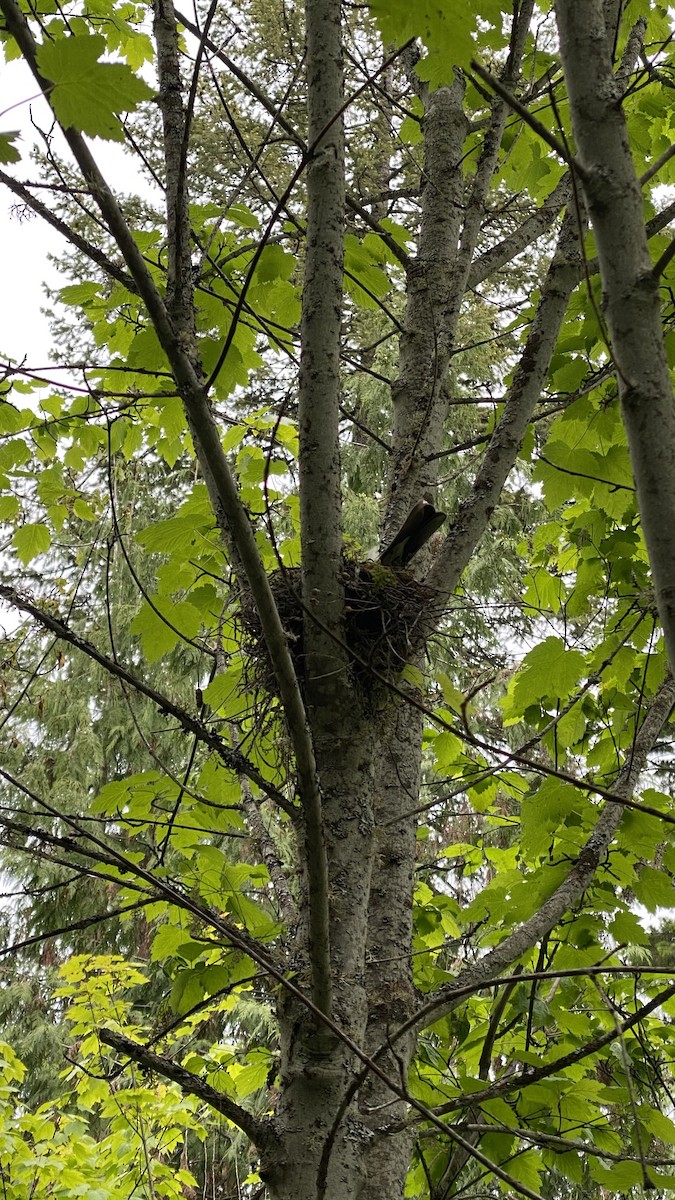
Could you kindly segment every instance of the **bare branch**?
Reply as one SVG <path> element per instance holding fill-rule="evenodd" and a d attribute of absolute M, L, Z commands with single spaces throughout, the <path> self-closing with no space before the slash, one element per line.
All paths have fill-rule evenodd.
<path fill-rule="evenodd" d="M 73 631 L 60 619 L 42 609 L 30 598 L 17 592 L 3 583 L 0 587 L 0 597 L 17 609 L 28 613 L 42 626 L 95 661 L 107 671 L 152 701 L 163 712 L 175 718 L 184 730 L 193 734 L 219 756 L 229 769 L 248 778 L 271 799 L 291 815 L 297 815 L 285 796 L 265 779 L 253 764 L 237 751 L 228 746 L 216 733 L 186 711 L 127 670 L 114 660 L 101 652 L 90 642 Z"/>
<path fill-rule="evenodd" d="M 138 292 L 134 280 L 98 248 L 74 230 L 31 193 L 27 187 L 0 170 L 0 181 L 27 206 L 107 274 L 110 278 L 114 278 L 133 294 Z"/>

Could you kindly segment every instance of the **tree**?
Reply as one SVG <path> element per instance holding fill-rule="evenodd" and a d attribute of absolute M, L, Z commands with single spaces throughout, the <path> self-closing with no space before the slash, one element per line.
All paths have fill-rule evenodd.
<path fill-rule="evenodd" d="M 529 1 L 439 7 L 372 0 L 370 17 L 329 0 L 307 0 L 303 51 L 298 13 L 282 4 L 241 5 L 238 60 L 231 58 L 215 5 L 195 20 L 156 0 L 150 38 L 142 6 L 106 4 L 44 13 L 0 0 L 7 53 L 24 56 L 65 140 L 70 161 L 46 138 L 47 205 L 36 186 L 3 170 L 0 181 L 74 247 L 78 280 L 60 293 L 88 325 L 61 341 L 82 348 L 81 380 L 19 402 L 40 380 L 27 364 L 6 363 L 2 514 L 14 527 L 1 597 L 30 623 L 14 633 L 7 657 L 6 864 L 29 896 L 73 878 L 96 879 L 95 912 L 23 935 L 14 913 L 17 954 L 27 940 L 59 948 L 90 1110 L 126 1062 L 154 1075 L 231 1123 L 250 1139 L 262 1185 L 273 1199 L 515 1193 L 530 1196 L 576 1187 L 671 1187 L 673 1124 L 660 1108 L 669 1091 L 673 987 L 636 909 L 671 905 L 672 817 L 664 750 L 672 706 L 675 435 L 668 363 L 672 204 L 655 213 L 649 184 L 669 182 L 673 159 L 666 122 L 672 33 L 668 13 L 657 4 L 561 0 L 550 14 Z M 116 199 L 86 138 L 125 139 L 166 199 L 161 220 L 150 202 Z M 363 546 L 375 512 L 367 487 L 382 494 L 380 548 L 387 546 L 422 499 L 448 517 L 405 565 L 367 560 Z M 133 916 L 138 928 L 112 926 L 113 945 L 155 965 L 153 979 L 107 960 L 70 960 L 78 933 Z M 70 781 L 70 699 L 102 753 L 95 769 L 81 756 Z M 139 730 L 140 754 L 128 727 L 110 751 L 111 705 L 122 698 Z M 244 1040 L 246 998 L 275 1012 L 251 1047 Z M 137 1195 L 163 1190 L 149 1167 L 131 1179 Z M 39 859 L 58 873 L 47 884 L 18 864 Z M 19 159 L 10 133 L 1 142 L 7 164 Z M 212 130 L 227 121 L 222 164 Z M 156 93 L 141 69 L 153 57 Z"/>

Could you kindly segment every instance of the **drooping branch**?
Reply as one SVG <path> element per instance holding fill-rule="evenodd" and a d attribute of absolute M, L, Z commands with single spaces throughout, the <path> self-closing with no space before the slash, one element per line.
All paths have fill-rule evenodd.
<path fill-rule="evenodd" d="M 272 952 L 244 929 L 240 929 L 196 900 L 187 892 L 161 878 L 111 845 L 73 817 L 54 806 L 1 766 L 0 774 L 10 785 L 30 798 L 36 807 L 67 826 L 75 834 L 75 838 L 64 838 L 53 835 L 46 831 L 24 828 L 26 837 L 35 837 L 50 845 L 64 846 L 92 862 L 109 864 L 123 876 L 131 876 L 131 885 L 126 878 L 123 883 L 139 892 L 150 892 L 155 896 L 189 912 L 220 933 L 230 945 L 248 955 L 264 970 L 279 982 L 285 982 L 283 974 L 275 964 Z M 290 983 L 290 988 L 304 1000 L 301 992 Z M 18 823 L 9 821 L 6 826 L 20 829 Z M 112 876 L 113 882 L 120 883 L 119 877 Z M 97 876 L 104 878 L 103 872 L 96 870 Z M 138 886 L 141 879 L 147 887 Z"/>
<path fill-rule="evenodd" d="M 119 861 L 104 850 L 95 851 L 84 843 L 85 831 L 73 821 L 69 822 L 75 836 L 57 835 L 36 825 L 28 825 L 4 814 L 0 819 L 0 827 L 6 832 L 2 842 L 14 849 L 30 854 L 35 854 L 35 842 L 63 853 L 63 859 L 57 859 L 54 855 L 48 856 L 44 849 L 39 853 L 51 862 L 67 862 L 71 870 L 76 869 L 82 874 L 90 875 L 118 884 Z M 0 778 L 29 798 L 40 807 L 41 803 L 40 797 L 8 771 L 0 766 Z M 150 889 L 135 882 L 125 882 L 125 886 L 141 893 L 148 893 Z M 15 834 L 23 840 L 23 845 L 8 838 L 6 834 Z M 60 819 L 63 814 L 54 812 L 50 815 L 55 815 Z M 103 870 L 105 866 L 111 867 L 109 871 Z M 79 859 L 86 860 L 82 864 Z"/>
<path fill-rule="evenodd" d="M 59 618 L 43 609 L 27 596 L 4 584 L 0 584 L 0 597 L 16 609 L 27 613 L 35 619 L 42 627 L 98 663 L 106 671 L 152 701 L 161 711 L 175 719 L 185 731 L 191 733 L 218 755 L 228 769 L 248 778 L 266 795 L 291 815 L 295 814 L 286 797 L 263 777 L 257 768 L 243 755 L 226 744 L 219 736 L 201 721 L 126 669 L 120 663 L 101 652 L 90 642 L 72 630 Z"/>
<path fill-rule="evenodd" d="M 560 0 L 555 6 L 560 38 L 561 56 L 569 94 L 573 129 L 583 173 L 582 184 L 595 234 L 603 288 L 604 306 L 638 500 L 641 522 L 654 581 L 656 602 L 663 627 L 671 666 L 675 664 L 675 407 L 661 321 L 660 280 L 651 263 L 642 214 L 642 198 L 632 159 L 621 101 L 621 87 L 612 74 L 611 51 L 601 0 L 589 0 L 582 8 L 571 0 Z"/>
<path fill-rule="evenodd" d="M 103 913 L 73 921 L 63 926 L 40 933 L 5 946 L 0 947 L 0 957 L 17 953 L 22 950 L 55 938 L 81 931 L 110 920 L 120 916 L 124 916 L 156 902 L 155 896 L 144 899 L 115 908 Z"/>
<path fill-rule="evenodd" d="M 259 1119 L 194 1073 L 167 1056 L 158 1054 L 117 1031 L 105 1027 L 99 1030 L 100 1041 L 140 1065 L 144 1070 L 151 1071 L 177 1084 L 184 1094 L 195 1096 L 231 1121 L 246 1134 L 261 1152 L 271 1154 L 277 1147 L 277 1139 L 271 1122 Z"/>

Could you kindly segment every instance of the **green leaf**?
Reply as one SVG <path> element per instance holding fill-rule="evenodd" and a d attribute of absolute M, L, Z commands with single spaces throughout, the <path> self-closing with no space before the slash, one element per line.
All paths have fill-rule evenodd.
<path fill-rule="evenodd" d="M 608 930 L 617 942 L 633 945 L 650 945 L 650 937 L 643 927 L 635 914 L 631 912 L 619 912 L 610 925 Z"/>
<path fill-rule="evenodd" d="M 444 731 L 434 739 L 433 746 L 436 758 L 436 764 L 438 772 L 445 772 L 455 763 L 459 760 L 463 753 L 463 741 L 450 731 Z"/>
<path fill-rule="evenodd" d="M 20 161 L 21 155 L 13 142 L 22 135 L 18 131 L 10 131 L 6 132 L 0 132 L 0 162 L 5 163 L 12 163 Z"/>
<path fill-rule="evenodd" d="M 419 690 L 423 690 L 425 685 L 425 681 L 423 673 L 414 664 L 406 663 L 400 673 L 400 677 L 401 681 L 411 685 Z"/>
<path fill-rule="evenodd" d="M 162 924 L 153 938 L 150 954 L 151 961 L 164 961 L 174 955 L 180 946 L 189 940 L 189 933 L 180 927 L 172 924 Z"/>
<path fill-rule="evenodd" d="M 643 1181 L 642 1176 L 642 1169 L 639 1163 L 635 1161 L 612 1162 L 605 1167 L 600 1159 L 590 1156 L 588 1161 L 590 1172 L 594 1180 L 615 1195 L 619 1193 L 627 1193 L 634 1187 L 640 1187 Z"/>
<path fill-rule="evenodd" d="M 277 279 L 289 280 L 295 269 L 296 261 L 294 256 L 280 246 L 268 243 L 263 249 L 257 264 L 253 278 L 253 282 L 257 284 Z"/>
<path fill-rule="evenodd" d="M 375 261 L 367 243 L 360 242 L 354 235 L 347 235 L 345 242 L 345 250 L 344 265 L 346 274 L 345 281 L 345 288 L 359 304 L 367 308 L 377 308 L 377 298 L 385 295 L 390 287 L 388 276 Z"/>
<path fill-rule="evenodd" d="M 0 399 L 0 434 L 15 433 L 26 428 L 30 424 L 30 420 L 26 420 L 29 414 L 15 407 L 5 399 Z"/>
<path fill-rule="evenodd" d="M 154 609 L 145 601 L 130 625 L 130 631 L 140 636 L 145 654 L 149 662 L 154 662 L 169 652 L 181 641 L 181 637 L 191 639 L 195 637 L 201 626 L 201 615 L 198 609 L 186 601 L 175 603 L 169 598 L 160 596 L 153 596 Z"/>
<path fill-rule="evenodd" d="M 510 721 L 520 717 L 528 707 L 541 700 L 563 700 L 569 697 L 586 672 L 585 656 L 579 651 L 567 649 L 561 639 L 551 636 L 535 647 L 525 657 L 519 670 L 509 686 L 508 692 L 503 702 L 505 715 Z"/>
<path fill-rule="evenodd" d="M 72 127 L 93 137 L 97 136 L 111 140 L 124 141 L 124 131 L 117 114 L 134 111 L 142 101 L 151 99 L 154 93 L 151 88 L 126 65 L 117 63 L 98 63 L 106 48 L 105 39 L 100 35 L 81 34 L 44 42 L 37 50 L 37 63 L 42 74 L 55 85 L 50 92 L 50 99 L 57 117 L 65 129 Z"/>
<path fill-rule="evenodd" d="M 531 857 L 547 854 L 551 846 L 553 835 L 571 814 L 577 814 L 590 804 L 579 790 L 572 785 L 559 781 L 552 777 L 544 779 L 538 789 L 524 798 L 521 807 L 521 819 L 524 851 Z"/>
<path fill-rule="evenodd" d="M 660 1111 L 647 1105 L 639 1105 L 637 1111 L 640 1120 L 652 1134 L 669 1145 L 675 1145 L 675 1125 L 671 1119 Z"/>
<path fill-rule="evenodd" d="M 231 1075 L 234 1081 L 235 1092 L 239 1098 L 244 1098 L 259 1090 L 265 1085 L 270 1068 L 270 1060 L 261 1056 L 258 1062 L 248 1063 L 237 1070 L 231 1069 Z"/>
<path fill-rule="evenodd" d="M 14 494 L 0 496 L 0 521 L 5 522 L 13 521 L 18 515 L 21 510 L 20 501 Z"/>
<path fill-rule="evenodd" d="M 13 543 L 22 562 L 26 565 L 35 557 L 46 552 L 51 544 L 51 535 L 47 526 L 42 523 L 28 523 L 17 529 L 13 536 Z"/>
<path fill-rule="evenodd" d="M 509 1172 L 517 1180 L 533 1190 L 539 1191 L 541 1177 L 544 1167 L 541 1152 L 531 1149 L 515 1156 L 509 1160 L 508 1165 Z"/>
<path fill-rule="evenodd" d="M 460 63 L 468 64 L 474 52 L 473 34 L 475 29 L 477 7 L 465 0 L 454 0 L 451 8 L 435 3 L 431 0 L 370 0 L 369 7 L 375 18 L 385 43 L 402 44 L 411 38 L 420 38 L 428 48 L 427 57 L 416 67 L 420 76 L 437 86 L 451 81 L 454 66 Z"/>
<path fill-rule="evenodd" d="M 644 865 L 640 870 L 638 879 L 633 889 L 637 898 L 650 912 L 654 912 L 658 907 L 671 908 L 675 907 L 675 888 L 669 875 Z"/>

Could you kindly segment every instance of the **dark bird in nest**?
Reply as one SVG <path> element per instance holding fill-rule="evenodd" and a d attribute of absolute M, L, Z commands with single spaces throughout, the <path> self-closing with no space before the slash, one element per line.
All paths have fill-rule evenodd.
<path fill-rule="evenodd" d="M 380 562 L 385 566 L 399 568 L 405 567 L 445 521 L 447 514 L 435 509 L 432 503 L 426 499 L 420 499 L 412 509 L 398 533 L 380 556 Z"/>

